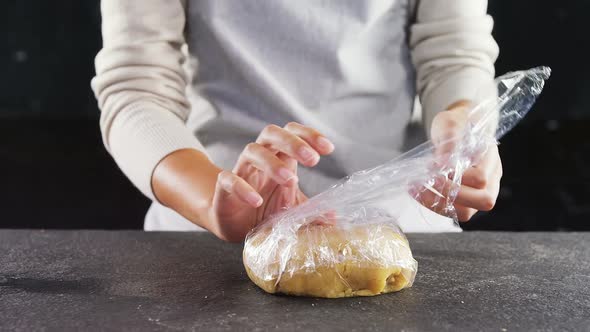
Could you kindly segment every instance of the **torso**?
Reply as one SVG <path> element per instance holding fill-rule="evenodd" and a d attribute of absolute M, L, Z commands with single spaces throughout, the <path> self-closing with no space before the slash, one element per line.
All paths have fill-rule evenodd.
<path fill-rule="evenodd" d="M 393 158 L 401 152 L 406 128 L 409 122 L 415 93 L 414 71 L 411 65 L 406 33 L 413 12 L 410 0 L 304 0 L 300 1 L 278 0 L 229 1 L 225 0 L 189 0 L 187 12 L 187 39 L 190 54 L 200 62 L 193 79 L 190 93 L 193 109 L 189 124 L 206 147 L 212 159 L 223 167 L 231 169 L 244 145 L 254 140 L 264 126 L 271 123 L 281 126 L 292 120 L 314 127 L 329 137 L 337 145 L 333 157 L 324 159 L 316 169 L 302 171 L 301 183 L 304 190 L 312 194 L 324 188 L 332 181 L 358 170 L 377 165 Z"/>
<path fill-rule="evenodd" d="M 187 41 L 191 58 L 200 61 L 188 92 L 193 108 L 188 123 L 217 164 L 231 170 L 244 146 L 255 139 L 264 126 L 271 123 L 281 125 L 295 121 L 314 127 L 329 137 L 337 145 L 334 154 L 324 158 L 314 169 L 299 167 L 300 185 L 306 194 L 313 195 L 352 172 L 378 165 L 395 157 L 402 152 L 415 96 L 415 79 L 407 42 L 407 29 L 412 20 L 414 0 L 260 0 L 240 1 L 218 0 L 187 0 Z M 436 215 L 418 206 L 408 209 L 407 215 L 398 221 L 404 232 L 461 231 L 450 220 Z M 155 203 L 146 216 L 145 230 L 202 230 L 173 211 Z M 422 221 L 424 213 L 430 213 L 431 225 Z"/>

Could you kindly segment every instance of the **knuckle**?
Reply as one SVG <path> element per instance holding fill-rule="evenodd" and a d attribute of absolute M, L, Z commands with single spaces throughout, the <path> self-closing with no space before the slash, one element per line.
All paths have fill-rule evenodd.
<path fill-rule="evenodd" d="M 244 151 L 246 151 L 248 153 L 254 153 L 258 150 L 259 144 L 255 143 L 248 143 L 245 147 Z"/>
<path fill-rule="evenodd" d="M 285 153 L 290 154 L 295 154 L 298 149 L 303 146 L 305 146 L 305 143 L 301 141 L 298 137 L 294 136 L 288 136 L 278 144 L 277 145 L 278 150 Z"/>
<path fill-rule="evenodd" d="M 235 243 L 239 242 L 244 239 L 240 235 L 230 231 L 222 230 L 217 234 L 216 234 L 219 239 L 225 242 L 230 243 Z"/>
<path fill-rule="evenodd" d="M 486 194 L 483 199 L 482 202 L 482 210 L 484 211 L 488 211 L 492 210 L 495 206 L 496 202 L 496 198 L 495 196 L 490 194 Z"/>
<path fill-rule="evenodd" d="M 436 114 L 433 120 L 434 121 L 435 121 L 438 123 L 442 122 L 446 122 L 448 119 L 452 117 L 452 112 L 442 111 L 444 112 L 438 112 L 440 113 Z"/>
<path fill-rule="evenodd" d="M 266 126 L 263 131 L 270 134 L 273 134 L 278 132 L 282 130 L 281 129 L 279 126 L 272 124 L 270 124 Z"/>
<path fill-rule="evenodd" d="M 448 139 L 453 138 L 459 134 L 463 127 L 464 122 L 460 119 L 452 114 L 447 112 L 440 113 L 438 118 L 437 125 L 442 131 L 444 137 Z"/>
<path fill-rule="evenodd" d="M 218 181 L 221 185 L 224 190 L 228 191 L 232 191 L 237 181 L 235 174 L 229 171 L 225 170 L 218 174 Z"/>
<path fill-rule="evenodd" d="M 453 135 L 457 133 L 461 128 L 461 124 L 457 119 L 450 117 L 446 119 L 445 125 L 447 129 L 448 134 Z"/>
<path fill-rule="evenodd" d="M 285 129 L 293 129 L 299 127 L 300 125 L 299 123 L 291 121 L 292 122 L 288 122 L 285 126 Z"/>
<path fill-rule="evenodd" d="M 460 208 L 459 210 L 458 208 L 457 214 L 459 221 L 463 222 L 467 222 L 471 220 L 471 218 L 475 215 L 477 211 L 475 209 L 467 208 Z"/>
<path fill-rule="evenodd" d="M 488 180 L 484 173 L 482 172 L 478 172 L 475 177 L 475 180 L 477 184 L 480 188 L 484 188 L 488 186 Z"/>
<path fill-rule="evenodd" d="M 458 209 L 457 212 L 457 216 L 460 222 L 465 222 L 469 221 L 470 217 L 469 217 L 467 212 L 463 209 Z"/>
<path fill-rule="evenodd" d="M 219 181 L 223 181 L 230 177 L 232 173 L 226 170 L 222 170 L 218 175 L 218 179 Z"/>
<path fill-rule="evenodd" d="M 284 165 L 282 165 L 278 163 L 274 164 L 269 166 L 268 172 L 278 176 L 281 177 L 282 177 L 283 174 L 282 173 L 281 168 L 285 168 Z"/>
<path fill-rule="evenodd" d="M 460 222 L 466 222 L 470 221 L 470 217 L 465 214 L 458 214 L 458 218 Z"/>

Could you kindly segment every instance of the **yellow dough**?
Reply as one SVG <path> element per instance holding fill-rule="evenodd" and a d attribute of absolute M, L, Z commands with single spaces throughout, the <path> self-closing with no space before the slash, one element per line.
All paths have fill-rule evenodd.
<path fill-rule="evenodd" d="M 332 298 L 358 296 L 370 296 L 397 291 L 411 286 L 417 269 L 417 263 L 413 258 L 407 241 L 396 228 L 387 224 L 350 225 L 344 228 L 328 225 L 307 225 L 297 230 L 290 236 L 275 236 L 270 227 L 263 229 L 249 237 L 245 244 L 243 256 L 245 268 L 249 277 L 254 283 L 267 292 L 295 295 Z"/>

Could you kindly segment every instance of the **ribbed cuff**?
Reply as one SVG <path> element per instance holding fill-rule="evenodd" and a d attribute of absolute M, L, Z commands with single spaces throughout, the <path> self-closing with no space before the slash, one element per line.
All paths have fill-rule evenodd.
<path fill-rule="evenodd" d="M 150 199 L 156 200 L 151 185 L 151 179 L 154 169 L 161 160 L 172 152 L 182 149 L 190 148 L 205 152 L 204 148 L 191 131 L 186 127 L 184 122 L 170 111 L 154 103 L 136 103 L 117 114 L 110 127 L 107 146 L 117 164 L 124 173 L 139 190 Z"/>
<path fill-rule="evenodd" d="M 445 111 L 449 105 L 461 100 L 467 100 L 476 104 L 489 98 L 495 98 L 497 94 L 493 76 L 487 71 L 477 68 L 465 68 L 447 77 L 444 81 L 440 82 L 426 95 L 421 97 L 421 101 L 423 112 L 423 121 L 427 137 L 430 137 L 431 124 L 435 116 L 440 112 Z"/>

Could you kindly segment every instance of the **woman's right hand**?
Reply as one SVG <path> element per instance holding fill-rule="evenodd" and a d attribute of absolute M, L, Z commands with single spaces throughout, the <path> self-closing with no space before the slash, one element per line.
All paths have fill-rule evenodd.
<path fill-rule="evenodd" d="M 334 148 L 333 144 L 320 133 L 312 128 L 292 122 L 282 128 L 275 125 L 269 125 L 262 131 L 256 141 L 247 145 L 241 154 L 232 172 L 222 170 L 213 165 L 203 154 L 195 150 L 179 150 L 166 157 L 157 167 L 152 178 L 154 192 L 161 202 L 175 210 L 186 218 L 207 229 L 223 240 L 234 242 L 242 241 L 249 231 L 268 216 L 284 208 L 297 205 L 308 199 L 298 187 L 297 164 L 312 167 L 318 163 L 321 155 L 330 154 Z"/>

